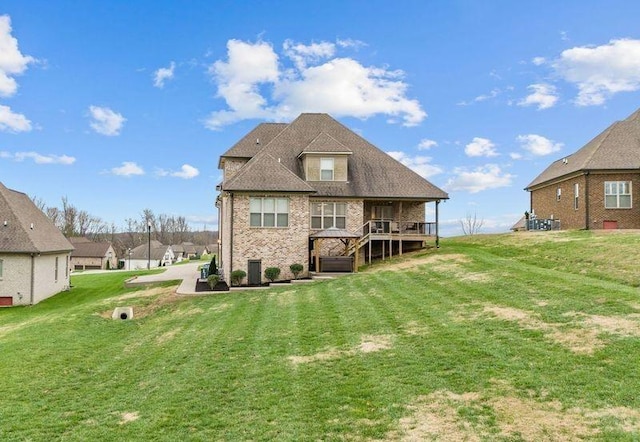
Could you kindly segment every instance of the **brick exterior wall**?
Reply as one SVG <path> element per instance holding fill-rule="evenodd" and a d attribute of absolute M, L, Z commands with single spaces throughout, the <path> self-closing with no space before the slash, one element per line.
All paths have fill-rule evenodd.
<path fill-rule="evenodd" d="M 605 221 L 615 221 L 619 229 L 640 229 L 640 173 L 596 173 L 592 172 L 588 175 L 581 175 L 531 191 L 531 208 L 539 219 L 553 218 L 560 221 L 560 229 L 603 229 Z M 606 209 L 604 201 L 604 181 L 632 181 L 632 207 L 628 209 Z M 578 210 L 574 209 L 574 186 L 577 182 L 579 186 Z M 561 189 L 561 195 L 559 201 L 557 197 L 557 189 Z M 588 197 L 588 213 L 586 197 Z M 587 227 L 587 215 L 589 219 Z"/>
<path fill-rule="evenodd" d="M 328 202 L 339 202 L 347 204 L 346 213 L 346 230 L 353 233 L 362 234 L 363 216 L 363 201 L 359 199 L 347 200 L 342 200 L 326 198 L 312 198 L 309 202 L 308 210 L 310 213 L 310 207 L 311 203 Z M 322 241 L 320 251 L 321 255 L 338 255 L 344 248 L 344 244 L 338 239 L 325 239 Z M 310 234 L 319 232 L 323 229 L 311 229 Z"/>
<path fill-rule="evenodd" d="M 69 288 L 68 253 L 62 253 L 53 255 L 40 255 L 34 257 L 34 294 L 33 305 L 58 293 Z M 24 254 L 0 254 L 0 258 L 3 262 L 3 276 L 0 280 L 0 296 L 13 297 L 13 305 L 31 305 L 31 279 L 32 259 L 30 255 Z M 58 280 L 55 279 L 55 261 L 58 257 Z"/>
<path fill-rule="evenodd" d="M 262 282 L 268 281 L 264 277 L 264 270 L 269 267 L 277 267 L 281 269 L 280 279 L 284 280 L 293 278 L 289 268 L 291 264 L 298 263 L 304 265 L 303 277 L 308 274 L 308 244 L 310 227 L 309 210 L 309 200 L 307 195 L 262 194 L 258 195 L 234 194 L 232 222 L 233 222 L 233 254 L 231 266 L 231 270 L 243 270 L 248 273 L 248 260 L 261 260 L 262 276 Z M 289 198 L 289 226 L 285 228 L 271 227 L 267 228 L 249 227 L 249 201 L 251 196 Z"/>

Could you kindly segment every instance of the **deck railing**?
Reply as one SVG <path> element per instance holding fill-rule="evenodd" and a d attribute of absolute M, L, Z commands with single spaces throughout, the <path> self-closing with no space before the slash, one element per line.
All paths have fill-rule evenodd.
<path fill-rule="evenodd" d="M 379 234 L 404 236 L 402 235 L 418 235 L 435 236 L 436 232 L 436 222 L 424 222 L 420 221 L 412 222 L 401 222 L 390 220 L 371 220 L 364 224 L 363 229 L 363 235 L 374 235 Z"/>

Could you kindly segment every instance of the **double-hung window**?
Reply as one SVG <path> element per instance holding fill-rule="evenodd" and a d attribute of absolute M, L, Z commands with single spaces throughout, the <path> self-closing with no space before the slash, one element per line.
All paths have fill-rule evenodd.
<path fill-rule="evenodd" d="M 334 158 L 320 158 L 320 177 L 321 181 L 334 181 Z"/>
<path fill-rule="evenodd" d="M 630 181 L 607 181 L 604 183 L 605 197 L 605 208 L 609 209 L 628 208 L 632 208 L 632 187 Z"/>
<path fill-rule="evenodd" d="M 289 199 L 285 198 L 250 198 L 250 227 L 288 227 L 289 213 Z"/>
<path fill-rule="evenodd" d="M 579 206 L 579 183 L 575 183 L 574 186 L 574 210 L 578 210 Z"/>
<path fill-rule="evenodd" d="M 346 226 L 346 203 L 328 202 L 322 203 L 311 203 L 311 228 L 316 229 L 325 229 L 333 227 L 344 229 Z"/>

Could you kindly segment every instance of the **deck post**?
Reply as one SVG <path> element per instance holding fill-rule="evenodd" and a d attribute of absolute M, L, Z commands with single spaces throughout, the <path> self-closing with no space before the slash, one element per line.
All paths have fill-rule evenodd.
<path fill-rule="evenodd" d="M 435 215 L 435 222 L 436 244 L 436 248 L 439 248 L 439 208 L 440 200 L 436 200 Z"/>
<path fill-rule="evenodd" d="M 399 206 L 399 227 L 398 229 L 400 234 L 399 239 L 399 254 L 402 255 L 402 227 L 403 219 L 402 214 L 403 210 L 403 203 L 404 202 L 400 201 Z"/>

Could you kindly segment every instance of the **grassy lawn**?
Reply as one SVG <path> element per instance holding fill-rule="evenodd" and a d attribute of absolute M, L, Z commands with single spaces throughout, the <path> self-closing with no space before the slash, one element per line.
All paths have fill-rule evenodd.
<path fill-rule="evenodd" d="M 554 233 L 494 235 L 444 239 L 439 250 L 433 249 L 372 266 L 360 273 L 329 281 L 258 291 L 234 292 L 202 297 L 175 297 L 170 284 L 148 289 L 124 289 L 123 282 L 131 272 L 73 276 L 73 289 L 33 307 L 0 310 L 0 440 L 156 440 L 160 441 L 193 440 L 485 440 L 489 441 L 640 440 L 640 306 L 638 265 L 640 234 L 609 235 L 586 232 Z M 113 321 L 110 314 L 116 306 L 134 306 L 133 321 Z"/>

